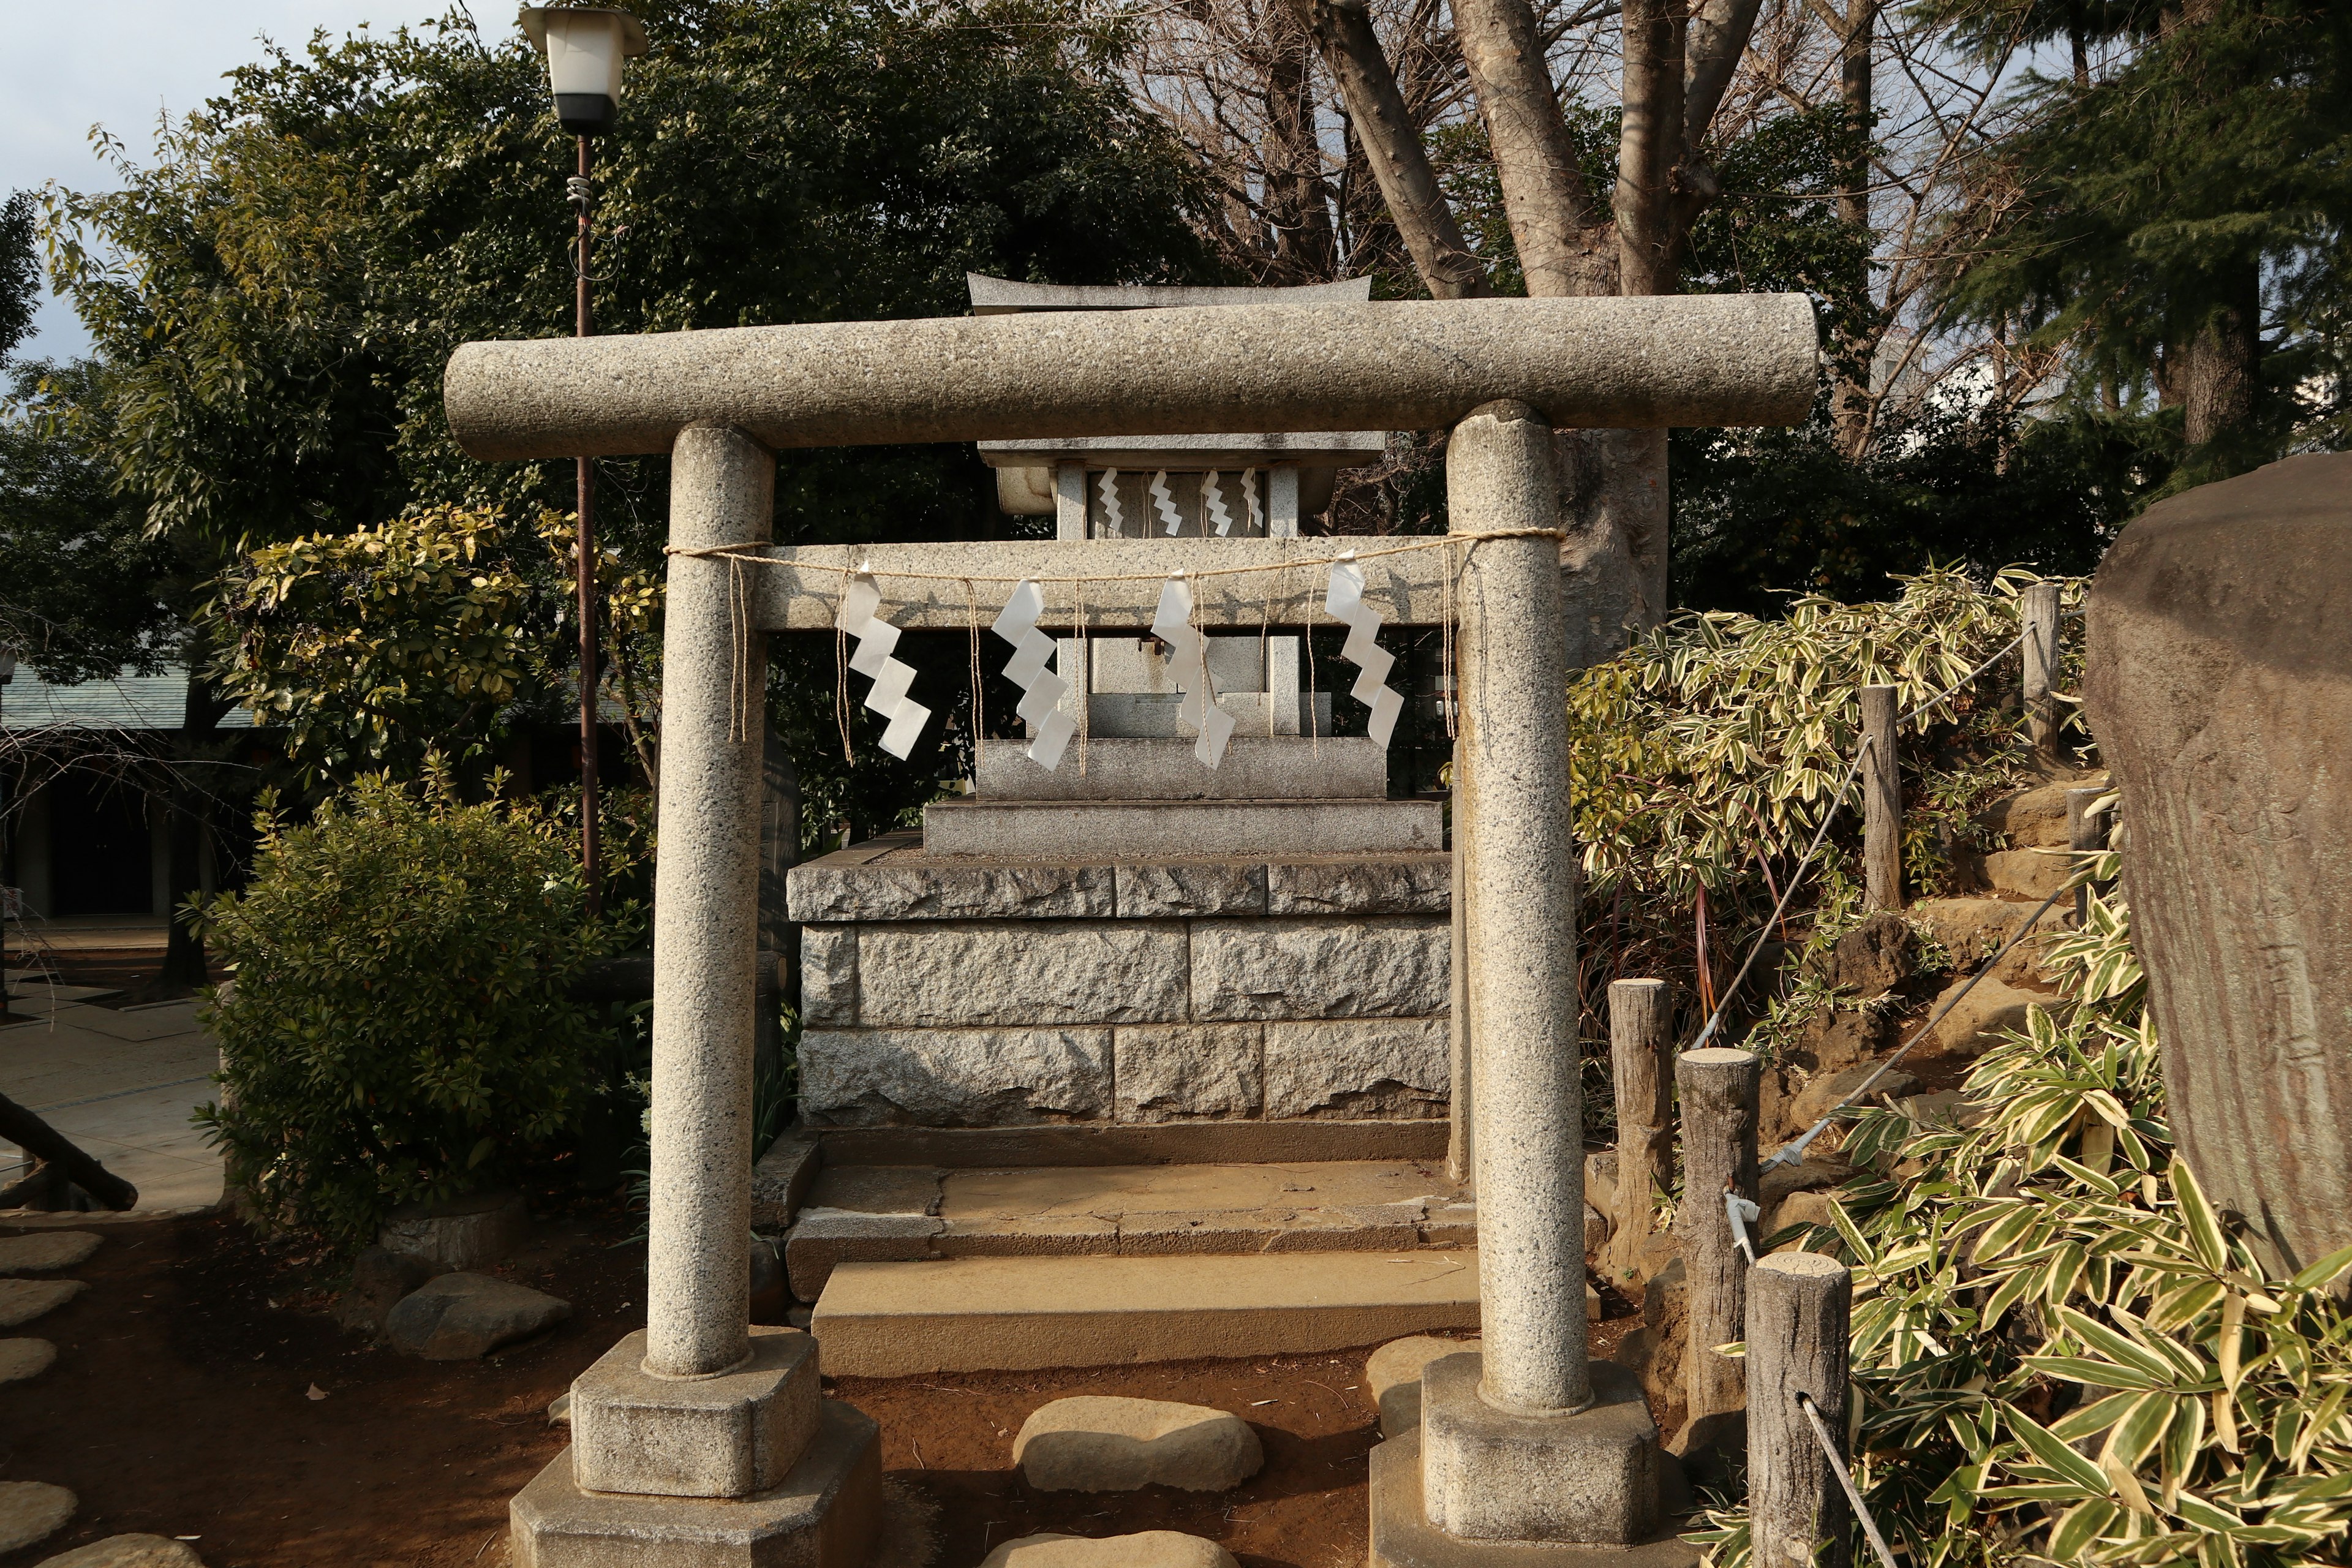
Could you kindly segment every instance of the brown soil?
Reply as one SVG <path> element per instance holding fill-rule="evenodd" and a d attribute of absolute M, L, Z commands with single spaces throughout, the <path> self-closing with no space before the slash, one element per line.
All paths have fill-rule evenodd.
<path fill-rule="evenodd" d="M 265 1247 L 226 1217 L 104 1226 L 105 1245 L 73 1274 L 91 1285 L 77 1300 L 16 1331 L 54 1341 L 58 1362 L 36 1380 L 0 1390 L 0 1478 L 64 1484 L 82 1500 L 74 1522 L 49 1541 L 0 1558 L 0 1568 L 23 1568 L 103 1536 L 131 1531 L 190 1537 L 211 1568 L 484 1567 L 501 1559 L 508 1500 L 564 1446 L 543 1408 L 587 1364 L 643 1320 L 643 1247 L 614 1245 L 632 1222 L 609 1209 L 549 1220 L 532 1251 L 497 1271 L 570 1300 L 574 1316 L 542 1338 L 480 1362 L 424 1363 L 369 1346 L 333 1325 L 317 1264 Z M 931 1516 L 932 1568 L 972 1568 L 993 1544 L 1042 1529 L 1094 1536 L 1166 1527 L 1217 1539 L 1251 1568 L 1353 1568 L 1366 1554 L 1366 1456 L 1378 1433 L 1363 1392 L 1361 1352 L 1063 1372 L 841 1380 L 833 1392 L 878 1419 L 895 1507 Z M 1029 1413 L 1050 1399 L 1081 1392 L 1167 1398 L 1236 1410 L 1257 1426 L 1268 1460 L 1259 1477 L 1230 1493 L 1037 1493 L 1009 1468 L 1012 1439 Z M 1605 1352 L 1635 1321 L 1613 1296 L 1594 1347 Z"/>

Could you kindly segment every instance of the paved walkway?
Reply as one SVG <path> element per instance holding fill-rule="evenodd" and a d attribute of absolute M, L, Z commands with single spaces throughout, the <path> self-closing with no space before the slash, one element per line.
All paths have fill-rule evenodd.
<path fill-rule="evenodd" d="M 189 1119 L 194 1108 L 215 1098 L 218 1049 L 195 1020 L 194 999 L 118 1009 L 89 1005 L 87 998 L 106 994 L 71 986 L 48 987 L 39 977 L 9 974 L 12 1014 L 34 1014 L 27 1021 L 0 1025 L 0 1093 L 26 1107 L 140 1190 L 140 1211 L 190 1209 L 216 1204 L 222 1194 L 221 1161 Z M 0 1142 L 0 1184 L 14 1180 L 24 1160 L 20 1150 Z"/>

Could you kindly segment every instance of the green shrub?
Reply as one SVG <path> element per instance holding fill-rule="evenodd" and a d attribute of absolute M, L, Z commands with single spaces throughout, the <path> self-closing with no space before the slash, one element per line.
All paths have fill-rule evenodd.
<path fill-rule="evenodd" d="M 527 807 L 463 805 L 439 769 L 431 768 L 415 791 L 382 778 L 363 780 L 298 827 L 264 814 L 255 877 L 245 893 L 211 900 L 205 934 L 235 978 L 215 996 L 208 1021 L 222 1047 L 221 1097 L 196 1115 L 227 1159 L 229 1183 L 261 1220 L 347 1247 L 366 1245 L 389 1210 L 409 1202 L 442 1200 L 509 1178 L 573 1122 L 594 1087 L 600 1039 L 590 1010 L 567 996 L 584 964 L 614 946 L 609 926 L 587 920 L 577 867 L 544 818 Z"/>

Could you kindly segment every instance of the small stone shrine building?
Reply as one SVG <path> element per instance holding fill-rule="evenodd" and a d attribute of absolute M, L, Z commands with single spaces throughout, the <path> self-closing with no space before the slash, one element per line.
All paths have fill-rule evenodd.
<path fill-rule="evenodd" d="M 1226 634 L 1207 638 L 1216 702 L 1236 724 L 1217 768 L 1198 760 L 1168 661 L 1153 638 L 1062 639 L 1055 668 L 1071 685 L 1062 709 L 1082 730 L 1050 772 L 1011 738 L 984 742 L 971 795 L 929 806 L 921 833 L 886 835 L 793 868 L 789 913 L 802 927 L 801 1115 L 829 1157 L 935 1164 L 1378 1160 L 1444 1155 L 1449 1099 L 1449 872 L 1439 803 L 1388 798 L 1386 748 L 1378 740 L 1332 735 L 1333 693 L 1303 689 L 1298 637 Z M 1055 518 L 1055 538 L 1294 538 L 1329 501 L 1338 470 L 1380 460 L 1385 431 L 997 440 L 979 444 L 1008 512 Z M 1369 279 L 1296 289 L 1059 288 L 972 277 L 975 313 L 1364 301 Z M 1322 585 L 1304 570 L 1288 584 L 1265 574 L 1265 592 L 1302 602 Z M 927 1257 L 928 1237 L 897 1254 Z"/>

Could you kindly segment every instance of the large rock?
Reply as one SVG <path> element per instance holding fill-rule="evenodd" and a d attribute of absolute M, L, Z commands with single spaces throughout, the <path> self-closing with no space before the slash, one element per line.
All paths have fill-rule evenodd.
<path fill-rule="evenodd" d="M 1868 1084 L 1867 1103 L 1875 1103 L 1882 1095 L 1897 1099 L 1917 1092 L 1918 1081 L 1898 1067 L 1870 1081 L 1878 1064 L 1865 1062 L 1811 1081 L 1794 1099 L 1790 1107 L 1790 1115 L 1799 1131 L 1809 1128 Z"/>
<path fill-rule="evenodd" d="M 63 1487 L 35 1481 L 0 1481 L 0 1552 L 12 1552 L 33 1544 L 56 1532 L 70 1520 L 79 1507 L 76 1494 Z"/>
<path fill-rule="evenodd" d="M 0 1384 L 18 1382 L 37 1376 L 54 1363 L 57 1354 L 56 1346 L 50 1342 L 37 1338 L 20 1337 L 0 1340 Z"/>
<path fill-rule="evenodd" d="M 528 1214 L 520 1195 L 508 1191 L 470 1194 L 436 1205 L 410 1206 L 394 1212 L 379 1232 L 379 1245 L 387 1250 L 414 1259 L 435 1273 L 472 1270 L 507 1258 L 522 1244 L 529 1232 Z"/>
<path fill-rule="evenodd" d="M 1983 858 L 1984 877 L 1993 890 L 2021 900 L 2041 900 L 2060 890 L 2074 874 L 2074 863 L 2071 853 L 2040 849 L 2015 849 L 1987 854 Z"/>
<path fill-rule="evenodd" d="M 807 1030 L 800 1047 L 802 1108 L 814 1125 L 1005 1126 L 1078 1120 L 1108 1120 L 1112 1112 L 1112 1030 L 1102 1028 Z"/>
<path fill-rule="evenodd" d="M 2005 838 L 2012 848 L 2064 847 L 2070 843 L 2066 795 L 2072 788 L 2090 786 L 2103 781 L 2096 773 L 2028 787 L 2000 798 L 1979 815 L 1978 821 L 1985 828 Z"/>
<path fill-rule="evenodd" d="M 1677 1256 L 1650 1276 L 1643 1286 L 1642 1326 L 1622 1339 L 1608 1359 L 1635 1375 L 1652 1409 L 1663 1413 L 1681 1410 L 1686 1403 L 1687 1393 L 1683 1366 L 1688 1341 L 1688 1297 L 1685 1266 Z"/>
<path fill-rule="evenodd" d="M 1822 963 L 1824 977 L 1832 985 L 1851 989 L 1863 1000 L 1883 995 L 1912 974 L 1918 941 L 1904 917 L 1889 910 L 1873 914 L 1836 941 Z"/>
<path fill-rule="evenodd" d="M 1192 1016 L 1202 1020 L 1296 1019 L 1418 1016 L 1443 1014 L 1449 1005 L 1450 928 L 1444 921 L 1428 917 L 1380 917 L 1361 920 L 1202 921 L 1192 926 L 1191 943 Z"/>
<path fill-rule="evenodd" d="M 437 1277 L 394 1306 L 386 1321 L 386 1337 L 394 1349 L 430 1360 L 474 1359 L 546 1330 L 571 1316 L 571 1307 L 563 1300 L 511 1282 L 482 1275 L 460 1272 Z"/>
<path fill-rule="evenodd" d="M 1951 1008 L 1936 1026 L 1925 1047 L 1928 1055 L 1975 1057 L 1994 1046 L 2004 1032 L 2024 1030 L 2030 1007 L 2052 1005 L 2055 997 L 2021 990 L 1990 973 L 1977 980 L 1963 996 L 1958 994 L 1967 981 L 1955 981 L 1937 998 L 1929 1016 L 1951 1003 Z"/>
<path fill-rule="evenodd" d="M 1913 903 L 1906 911 L 1907 917 L 1925 926 L 1938 943 L 1948 951 L 1957 970 L 1964 973 L 1972 971 L 2001 946 L 2032 910 L 2032 906 L 1992 898 L 1925 899 Z"/>
<path fill-rule="evenodd" d="M 337 1300 L 335 1311 L 338 1323 L 347 1330 L 373 1336 L 381 1333 L 391 1310 L 431 1278 L 435 1270 L 423 1261 L 380 1246 L 363 1250 L 353 1262 L 350 1283 Z"/>
<path fill-rule="evenodd" d="M 68 1279 L 0 1279 L 0 1328 L 13 1327 L 33 1321 L 69 1300 L 88 1288 L 85 1281 Z"/>
<path fill-rule="evenodd" d="M 1187 1020 L 1187 940 L 1183 926 L 1158 921 L 1130 923 L 1096 921 L 1076 922 L 967 923 L 952 921 L 857 928 L 857 1023 L 870 1026 L 1026 1025 L 1177 1022 Z M 1265 922 L 1250 921 L 1247 928 L 1263 931 Z"/>
<path fill-rule="evenodd" d="M 93 1233 L 72 1231 L 50 1231 L 0 1237 L 0 1275 L 20 1275 L 49 1272 L 75 1266 L 88 1259 L 100 1247 L 100 1238 Z"/>
<path fill-rule="evenodd" d="M 1834 1072 L 1874 1058 L 1891 1042 L 1895 1031 L 1893 1020 L 1874 1010 L 1832 1006 L 1822 1009 L 1806 1024 L 1790 1050 L 1789 1060 L 1815 1073 Z"/>
<path fill-rule="evenodd" d="M 2120 791 L 2127 842 L 2122 874 L 2164 1057 L 2169 1114 L 2179 1149 L 2215 1203 L 2242 1219 L 2277 1268 L 2302 1267 L 2352 1239 L 2352 455 L 2301 456 L 2161 501 L 2127 528 L 2108 552 L 2088 593 L 2084 711 Z"/>
<path fill-rule="evenodd" d="M 1235 1559 L 1216 1543 L 1199 1537 L 1166 1531 L 1154 1531 L 1110 1537 L 1087 1538 L 1041 1532 L 999 1545 L 983 1561 L 981 1568 L 1238 1568 Z"/>
<path fill-rule="evenodd" d="M 1451 1084 L 1446 1018 L 1378 1017 L 1300 1023 L 1273 1022 L 1264 1026 L 1264 1114 L 1269 1118 L 1372 1119 L 1443 1118 L 1447 1112 Z"/>
<path fill-rule="evenodd" d="M 1215 1408 L 1145 1399 L 1089 1395 L 1054 1400 L 1033 1413 L 1024 1424 L 1014 1444 L 1013 1458 L 1028 1484 L 1044 1490 L 1121 1491 L 1156 1484 L 1193 1491 L 1226 1490 L 1255 1475 L 1265 1462 L 1259 1438 L 1240 1416 Z"/>
<path fill-rule="evenodd" d="M 112 1536 L 44 1560 L 37 1568 L 205 1568 L 201 1556 L 186 1542 L 155 1535 L 132 1533 Z"/>
<path fill-rule="evenodd" d="M 1157 1122 L 1184 1120 L 1241 1118 L 1257 1116 L 1263 1103 L 1262 1026 L 1255 1024 L 1128 1026 L 1113 1031 L 1117 1116 L 1122 1122 Z"/>

